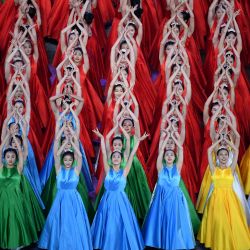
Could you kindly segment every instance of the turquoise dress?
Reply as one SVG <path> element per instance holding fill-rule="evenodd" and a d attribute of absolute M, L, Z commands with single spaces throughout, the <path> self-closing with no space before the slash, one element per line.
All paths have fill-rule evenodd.
<path fill-rule="evenodd" d="M 93 250 L 92 243 L 90 227 L 88 217 L 83 203 L 80 195 L 77 190 L 77 186 L 79 181 L 79 176 L 75 173 L 74 169 L 67 170 L 62 167 L 56 178 L 57 180 L 57 191 L 56 196 L 50 211 L 40 238 L 39 245 L 40 248 L 54 250 Z"/>
<path fill-rule="evenodd" d="M 153 194 L 152 202 L 147 215 L 142 229 L 145 245 L 156 248 L 176 250 L 181 249 L 191 249 L 195 248 L 195 241 L 187 201 L 179 185 L 180 181 L 180 175 L 177 169 L 176 164 L 172 167 L 163 167 L 158 176 L 158 180 L 154 195 Z"/>
<path fill-rule="evenodd" d="M 93 246 L 94 249 L 110 250 L 140 250 L 144 249 L 144 245 L 142 237 L 138 223 L 132 207 L 124 190 L 126 185 L 126 179 L 123 174 L 123 170 L 120 170 L 117 172 L 111 169 L 107 175 L 104 182 L 105 191 L 103 195 L 97 210 L 91 229 L 92 232 Z"/>

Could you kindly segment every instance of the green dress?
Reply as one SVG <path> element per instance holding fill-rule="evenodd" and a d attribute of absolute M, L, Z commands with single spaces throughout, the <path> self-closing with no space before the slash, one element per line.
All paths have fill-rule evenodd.
<path fill-rule="evenodd" d="M 137 218 L 140 223 L 141 225 L 143 221 L 148 209 L 150 202 L 151 198 L 151 194 L 146 175 L 142 166 L 142 165 L 136 155 L 135 154 L 133 161 L 130 171 L 127 177 L 127 182 L 126 186 L 125 191 L 128 197 L 133 208 Z M 97 209 L 99 203 L 104 192 L 104 187 L 103 185 L 97 197 L 95 205 L 95 209 Z M 131 152 L 134 146 L 134 137 L 132 136 L 130 140 L 130 152 Z M 124 141 L 123 145 L 126 145 L 126 139 L 124 139 Z"/>
<path fill-rule="evenodd" d="M 42 192 L 42 199 L 45 206 L 45 215 L 47 216 L 53 203 L 57 191 L 56 174 L 55 167 L 53 167 L 51 171 L 50 175 Z M 77 189 L 80 194 L 89 218 L 90 223 L 92 222 L 94 215 L 94 210 L 91 202 L 88 197 L 88 193 L 84 178 L 82 173 L 80 173 L 78 187 L 77 185 Z"/>
<path fill-rule="evenodd" d="M 38 241 L 38 232 L 41 231 L 44 224 L 44 218 L 42 210 L 40 207 L 36 197 L 28 181 L 24 175 L 19 175 L 16 167 L 10 168 L 4 167 L 0 169 L 0 248 L 16 248 L 20 246 L 28 246 L 34 242 Z"/>

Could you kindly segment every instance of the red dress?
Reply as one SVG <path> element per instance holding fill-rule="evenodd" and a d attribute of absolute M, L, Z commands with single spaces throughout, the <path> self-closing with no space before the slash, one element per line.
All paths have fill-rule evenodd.
<path fill-rule="evenodd" d="M 69 15 L 69 10 L 70 12 L 69 5 L 69 0 L 55 0 L 55 1 L 52 7 L 49 15 L 50 17 L 48 21 L 48 36 L 56 40 L 59 40 L 60 36 L 60 33 L 63 28 L 66 27 L 68 21 Z"/>
<path fill-rule="evenodd" d="M 102 53 L 101 49 L 98 43 L 97 37 L 93 33 L 92 35 L 88 40 L 86 48 L 88 53 L 89 61 L 90 66 L 88 74 L 90 81 L 97 93 L 101 101 L 103 97 L 103 93 L 101 83 L 101 79 L 104 79 L 105 75 L 104 65 Z M 64 55 L 62 55 L 61 46 L 59 41 L 53 62 L 53 66 L 56 67 L 58 66 L 60 62 L 64 59 Z"/>
<path fill-rule="evenodd" d="M 97 3 L 97 8 L 99 9 L 104 25 L 111 23 L 115 15 L 115 10 L 112 3 L 112 0 L 98 0 Z"/>
<path fill-rule="evenodd" d="M 50 16 L 49 16 L 51 9 L 51 1 L 49 0 L 38 0 L 38 4 L 40 8 L 41 18 L 42 25 L 41 28 L 42 35 L 43 37 L 47 36 L 48 25 L 48 21 Z"/>
<path fill-rule="evenodd" d="M 164 18 L 161 22 L 158 29 L 154 39 L 152 42 L 151 46 L 149 49 L 149 66 L 152 72 L 153 71 L 158 71 L 160 70 L 159 53 L 160 48 L 160 44 L 163 38 L 163 31 L 164 27 L 170 16 L 166 16 L 168 17 L 164 17 Z"/>
<path fill-rule="evenodd" d="M 154 5 L 154 1 L 152 0 L 144 0 L 143 2 L 142 0 L 142 5 L 143 13 L 141 19 L 142 24 L 143 28 L 143 35 L 141 44 L 141 48 L 144 56 L 146 60 L 147 61 L 149 57 L 149 51 L 151 47 L 152 41 L 153 43 L 154 38 L 159 26 L 159 23 L 157 17 L 157 13 Z"/>
<path fill-rule="evenodd" d="M 166 16 L 170 16 L 170 11 L 167 10 L 167 5 L 166 1 L 155 1 L 155 8 L 157 12 L 157 15 L 159 23 L 161 23 Z"/>
<path fill-rule="evenodd" d="M 250 32 L 249 23 L 249 16 L 245 15 L 248 13 L 244 13 L 244 12 L 240 3 L 238 0 L 235 0 L 235 11 L 238 10 L 240 10 L 240 15 L 236 17 L 236 20 L 240 30 L 242 38 L 242 45 L 243 49 L 241 54 L 242 58 L 242 64 L 245 65 L 250 64 L 250 48 L 249 50 L 250 43 L 249 30 Z M 248 2 L 247 0 L 246 2 Z"/>
<path fill-rule="evenodd" d="M 211 29 L 209 37 L 207 44 L 206 55 L 204 65 L 204 72 L 207 80 L 207 84 L 206 91 L 208 97 L 212 92 L 214 87 L 214 74 L 216 70 L 217 66 L 217 60 L 218 52 L 218 48 L 214 48 L 213 42 L 212 42 L 217 23 L 215 20 Z"/>
<path fill-rule="evenodd" d="M 18 7 L 14 5 L 14 0 L 6 0 L 2 7 L 1 6 L 0 23 L 0 58 L 2 63 L 4 62 L 8 47 L 9 43 L 11 37 L 9 33 L 12 32 L 13 32 L 16 19 L 17 11 L 18 11 Z"/>
<path fill-rule="evenodd" d="M 37 70 L 38 65 L 37 64 L 34 60 L 32 55 L 32 57 L 30 57 L 31 70 L 31 74 L 29 84 L 31 99 L 31 105 L 32 109 L 35 113 L 39 122 L 39 123 L 35 124 L 44 132 L 48 125 L 49 119 L 49 107 L 48 105 L 49 101 L 42 86 L 37 74 L 40 70 Z"/>
<path fill-rule="evenodd" d="M 207 35 L 208 29 L 207 21 L 206 20 L 207 14 L 206 9 L 203 2 L 205 1 L 194 1 L 194 6 L 193 10 L 195 19 L 195 26 L 194 35 L 193 35 L 196 42 L 198 48 L 204 50 L 205 48 L 205 39 Z"/>

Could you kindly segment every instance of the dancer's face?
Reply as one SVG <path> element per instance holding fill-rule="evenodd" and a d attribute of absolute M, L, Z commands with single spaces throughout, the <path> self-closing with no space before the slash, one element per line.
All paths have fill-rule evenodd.
<path fill-rule="evenodd" d="M 30 56 L 32 53 L 32 44 L 28 41 L 26 41 L 23 46 L 24 51 L 27 56 Z"/>
<path fill-rule="evenodd" d="M 75 33 L 71 33 L 68 38 L 68 45 L 71 45 L 72 43 L 76 38 L 76 34 Z"/>
<path fill-rule="evenodd" d="M 233 44 L 234 46 L 236 39 L 236 38 L 235 34 L 231 33 L 229 33 L 226 37 L 225 41 L 226 39 L 226 43 L 231 44 Z"/>
<path fill-rule="evenodd" d="M 79 64 L 82 60 L 82 56 L 83 58 L 82 52 L 79 50 L 75 50 L 73 54 L 73 61 L 77 64 Z"/>
<path fill-rule="evenodd" d="M 23 114 L 24 108 L 23 104 L 20 102 L 15 103 L 15 106 L 14 106 L 16 110 L 17 110 L 19 114 Z"/>
<path fill-rule="evenodd" d="M 6 160 L 8 166 L 13 166 L 16 161 L 16 156 L 14 152 L 7 152 L 5 156 L 5 160 Z"/>
<path fill-rule="evenodd" d="M 217 9 L 215 14 L 216 14 L 217 19 L 220 19 L 223 14 L 223 10 L 221 6 L 221 4 Z"/>
<path fill-rule="evenodd" d="M 23 95 L 23 91 L 21 87 L 19 86 L 18 86 L 16 91 L 15 94 L 16 99 L 17 98 L 21 98 Z"/>
<path fill-rule="evenodd" d="M 132 121 L 128 120 L 126 120 L 122 123 L 124 124 L 122 125 L 125 131 L 129 134 L 130 134 L 133 127 Z"/>
<path fill-rule="evenodd" d="M 171 164 L 172 166 L 175 159 L 175 155 L 173 151 L 171 150 L 167 150 L 164 155 L 164 160 L 166 161 L 167 165 L 171 166 Z"/>
<path fill-rule="evenodd" d="M 175 144 L 173 139 L 169 138 L 166 145 L 166 150 L 174 150 L 175 148 Z"/>
<path fill-rule="evenodd" d="M 11 147 L 17 149 L 17 145 L 15 141 L 13 140 L 12 139 L 11 146 Z M 16 139 L 19 145 L 21 145 L 21 142 L 19 138 L 17 136 Z"/>
<path fill-rule="evenodd" d="M 172 25 L 171 29 L 173 33 L 174 33 L 178 36 L 180 32 L 179 26 L 175 25 Z"/>
<path fill-rule="evenodd" d="M 212 115 L 214 115 L 217 111 L 219 109 L 219 105 L 214 105 L 211 110 Z"/>
<path fill-rule="evenodd" d="M 116 152 L 112 154 L 112 159 L 111 160 L 113 165 L 117 165 L 116 166 L 121 164 L 121 159 L 122 161 L 121 156 L 121 154 L 117 152 Z"/>
<path fill-rule="evenodd" d="M 130 24 L 127 28 L 127 33 L 129 37 L 133 37 L 135 33 L 135 30 L 133 26 L 131 25 Z"/>
<path fill-rule="evenodd" d="M 18 133 L 19 129 L 19 128 L 18 124 L 14 123 L 10 125 L 9 129 L 11 134 L 15 134 Z"/>
<path fill-rule="evenodd" d="M 113 149 L 116 151 L 122 151 L 122 148 L 123 144 L 121 140 L 119 139 L 115 139 L 114 141 L 113 139 L 113 143 L 112 146 L 113 144 Z"/>
<path fill-rule="evenodd" d="M 228 151 L 224 149 L 223 149 L 221 150 L 220 150 L 218 154 L 218 158 L 220 163 L 220 165 L 225 166 L 227 164 L 229 157 Z"/>
<path fill-rule="evenodd" d="M 175 60 L 175 63 L 179 65 L 182 65 L 183 62 L 181 57 L 182 56 L 178 55 Z"/>
<path fill-rule="evenodd" d="M 65 94 L 72 95 L 73 94 L 73 90 L 71 85 L 69 84 L 68 84 L 64 87 L 63 92 Z"/>
<path fill-rule="evenodd" d="M 129 51 L 129 47 L 127 43 L 123 43 L 121 46 L 121 51 L 123 49 L 127 51 L 128 49 Z"/>
<path fill-rule="evenodd" d="M 219 95 L 220 97 L 224 102 L 227 98 L 229 93 L 227 89 L 224 88 L 220 90 Z"/>
<path fill-rule="evenodd" d="M 72 167 L 73 163 L 73 157 L 70 155 L 65 155 L 63 159 L 63 162 L 66 169 L 70 169 Z"/>
<path fill-rule="evenodd" d="M 124 92 L 123 88 L 120 86 L 116 86 L 114 89 L 114 95 L 116 100 L 120 99 L 118 98 L 121 97 Z"/>
<path fill-rule="evenodd" d="M 71 149 L 72 147 L 72 145 L 70 141 L 69 140 L 65 146 L 65 149 L 66 151 Z M 64 139 L 63 141 L 62 139 L 62 143 L 61 141 L 62 145 L 64 144 L 66 139 Z"/>

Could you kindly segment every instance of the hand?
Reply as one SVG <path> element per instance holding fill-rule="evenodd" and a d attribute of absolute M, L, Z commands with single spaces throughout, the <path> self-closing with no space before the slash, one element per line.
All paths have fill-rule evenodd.
<path fill-rule="evenodd" d="M 99 138 L 103 138 L 103 135 L 100 133 L 98 128 L 95 129 L 91 131 L 94 132 Z"/>
<path fill-rule="evenodd" d="M 136 139 L 139 141 L 142 141 L 146 139 L 149 135 L 146 131 L 143 135 L 144 136 L 142 136 Z"/>
<path fill-rule="evenodd" d="M 236 18 L 239 14 L 240 16 L 240 9 L 238 10 L 235 12 L 234 11 L 233 17 Z"/>

